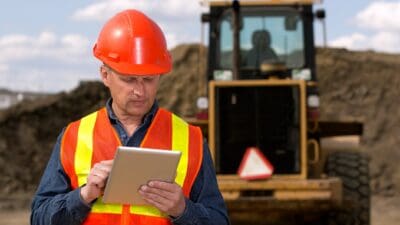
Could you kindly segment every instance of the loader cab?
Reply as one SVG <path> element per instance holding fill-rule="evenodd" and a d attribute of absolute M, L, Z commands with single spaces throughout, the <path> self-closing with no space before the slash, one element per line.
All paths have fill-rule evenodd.
<path fill-rule="evenodd" d="M 315 80 L 315 54 L 313 32 L 313 14 L 311 5 L 295 6 L 277 6 L 264 7 L 256 6 L 241 6 L 239 16 L 239 66 L 239 79 L 263 79 L 272 76 L 276 76 L 282 78 Z M 224 6 L 210 7 L 210 12 L 208 18 L 210 24 L 208 70 L 208 80 L 218 80 L 231 79 L 231 73 L 233 66 L 233 38 L 234 26 L 232 22 L 233 11 L 232 7 Z"/>
<path fill-rule="evenodd" d="M 314 108 L 318 111 L 318 106 L 313 108 L 307 103 L 310 96 L 318 97 L 316 87 L 308 84 L 316 82 L 315 67 L 315 53 L 313 31 L 313 13 L 311 4 L 290 4 L 282 5 L 266 3 L 252 4 L 243 1 L 238 10 L 231 5 L 210 4 L 209 13 L 202 16 L 202 20 L 209 23 L 209 42 L 207 74 L 209 106 L 209 122 L 208 133 L 211 152 L 214 159 L 217 173 L 226 175 L 235 174 L 246 149 L 252 146 L 258 147 L 274 166 L 274 175 L 296 178 L 307 178 L 307 145 L 308 141 L 307 122 L 312 120 L 309 116 Z"/>

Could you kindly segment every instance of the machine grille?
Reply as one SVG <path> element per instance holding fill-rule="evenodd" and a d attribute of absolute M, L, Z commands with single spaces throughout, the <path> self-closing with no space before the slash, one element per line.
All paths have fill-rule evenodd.
<path fill-rule="evenodd" d="M 236 173 L 245 151 L 249 147 L 258 147 L 272 164 L 274 167 L 274 174 L 296 174 L 300 173 L 300 158 L 299 154 L 300 144 L 300 108 L 299 99 L 300 91 L 299 86 L 287 86 L 229 86 L 215 87 L 215 146 L 216 168 L 218 173 L 223 174 L 232 174 Z"/>

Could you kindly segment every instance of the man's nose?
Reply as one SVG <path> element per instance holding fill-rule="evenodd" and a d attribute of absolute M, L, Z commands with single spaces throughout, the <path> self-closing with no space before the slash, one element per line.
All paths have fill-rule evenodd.
<path fill-rule="evenodd" d="M 139 80 L 136 80 L 132 86 L 133 94 L 138 96 L 142 96 L 144 93 L 144 85 L 143 81 L 138 79 Z"/>

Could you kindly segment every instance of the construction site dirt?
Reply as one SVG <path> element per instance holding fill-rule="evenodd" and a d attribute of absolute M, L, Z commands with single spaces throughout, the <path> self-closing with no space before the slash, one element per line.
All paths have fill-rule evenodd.
<path fill-rule="evenodd" d="M 317 70 L 321 100 L 321 119 L 356 121 L 364 123 L 364 131 L 361 140 L 361 148 L 370 158 L 372 201 L 372 225 L 395 225 L 400 219 L 400 188 L 400 152 L 398 148 L 400 144 L 400 107 L 398 100 L 400 93 L 400 56 L 373 52 L 354 52 L 341 49 L 320 49 L 317 55 Z M 74 90 L 53 95 L 34 101 L 26 101 L 0 112 L 0 225 L 29 224 L 30 204 L 36 188 L 50 155 L 58 134 L 69 121 L 73 121 L 103 106 L 109 96 L 105 87 L 98 81 L 83 82 Z M 199 50 L 199 45 L 179 45 L 173 49 L 174 68 L 172 73 L 162 77 L 158 95 L 158 100 L 160 105 L 184 117 L 195 115 L 196 109 L 197 89 L 205 85 L 204 76 L 198 74 L 204 71 L 205 57 L 199 57 L 200 51 L 205 55 L 206 49 Z M 94 74 L 98 68 L 93 68 Z"/>

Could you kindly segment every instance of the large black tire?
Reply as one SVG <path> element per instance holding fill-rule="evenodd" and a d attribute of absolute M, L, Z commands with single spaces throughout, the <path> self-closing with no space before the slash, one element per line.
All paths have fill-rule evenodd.
<path fill-rule="evenodd" d="M 331 213 L 328 217 L 328 224 L 337 225 L 370 225 L 370 191 L 369 160 L 365 155 L 357 152 L 336 152 L 329 155 L 325 167 L 325 172 L 330 177 L 340 177 L 343 183 L 343 199 L 345 208 L 337 212 Z"/>

